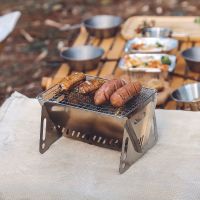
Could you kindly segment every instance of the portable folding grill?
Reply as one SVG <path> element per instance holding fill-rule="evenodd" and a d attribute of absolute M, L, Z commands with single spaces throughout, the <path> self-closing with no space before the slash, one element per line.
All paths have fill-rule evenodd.
<path fill-rule="evenodd" d="M 144 88 L 142 88 L 140 95 L 132 99 L 121 108 L 115 108 L 109 104 L 100 106 L 96 106 L 93 101 L 93 97 L 89 95 L 81 95 L 75 89 L 71 92 L 62 92 L 59 83 L 41 94 L 37 97 L 42 106 L 40 138 L 40 153 L 45 153 L 51 145 L 63 135 L 67 137 L 103 147 L 121 151 L 119 171 L 121 173 L 125 172 L 128 168 L 148 150 L 154 145 L 157 139 L 157 132 L 155 115 L 156 95 L 155 90 Z M 96 77 L 87 76 L 87 79 L 98 78 Z"/>

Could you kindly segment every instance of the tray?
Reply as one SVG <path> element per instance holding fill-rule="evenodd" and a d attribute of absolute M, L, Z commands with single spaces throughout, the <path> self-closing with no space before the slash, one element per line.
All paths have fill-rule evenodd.
<path fill-rule="evenodd" d="M 122 35 L 124 39 L 128 40 L 134 37 L 138 36 L 135 31 L 135 29 L 145 21 L 150 22 L 152 19 L 155 23 L 155 26 L 160 27 L 164 27 L 169 28 L 173 30 L 172 37 L 184 41 L 200 41 L 200 24 L 194 23 L 196 16 L 145 16 L 133 16 L 126 20 L 123 27 L 121 31 L 121 35 Z"/>
<path fill-rule="evenodd" d="M 155 60 L 160 60 L 162 56 L 168 56 L 171 61 L 171 65 L 169 65 L 168 72 L 173 72 L 175 70 L 176 62 L 176 56 L 172 55 L 164 54 L 141 54 L 137 53 L 139 54 L 129 54 L 130 57 L 133 58 L 137 57 L 143 59 L 141 58 L 147 59 L 147 57 L 150 58 L 157 59 Z M 142 67 L 136 68 L 128 67 L 126 66 L 124 58 L 122 57 L 120 60 L 118 67 L 123 70 L 125 71 L 140 72 L 144 72 L 148 73 L 149 71 L 149 73 L 154 72 L 160 72 L 161 70 L 157 68 L 152 68 Z"/>
<path fill-rule="evenodd" d="M 128 41 L 125 46 L 125 49 L 124 49 L 126 53 L 165 53 L 169 52 L 174 49 L 178 47 L 178 41 L 176 39 L 168 38 L 135 38 L 133 39 Z M 135 44 L 141 44 L 143 43 L 149 45 L 156 45 L 154 44 L 158 43 L 164 46 L 162 47 L 157 47 L 147 50 L 136 50 L 132 49 L 132 45 Z"/>

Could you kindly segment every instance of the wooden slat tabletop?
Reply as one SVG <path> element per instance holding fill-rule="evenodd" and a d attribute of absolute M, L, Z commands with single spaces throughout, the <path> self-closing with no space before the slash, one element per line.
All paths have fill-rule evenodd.
<path fill-rule="evenodd" d="M 101 47 L 103 48 L 105 52 L 103 57 L 105 60 L 104 62 L 100 62 L 98 67 L 94 70 L 86 72 L 87 74 L 92 75 L 103 77 L 107 77 L 113 75 L 116 77 L 122 76 L 124 72 L 118 68 L 118 62 L 123 53 L 123 51 L 126 41 L 121 37 L 120 33 L 113 38 L 103 39 L 99 39 L 92 37 L 91 38 L 83 27 L 81 31 L 76 39 L 73 45 L 74 46 L 89 44 Z M 181 56 L 180 52 L 190 47 L 195 46 L 200 46 L 200 42 L 196 42 L 180 41 L 179 49 L 174 52 L 177 57 L 177 65 L 174 73 L 182 74 L 182 76 L 185 72 L 185 64 L 184 60 Z M 43 87 L 46 89 L 62 80 L 63 78 L 71 72 L 67 64 L 62 64 L 56 73 L 56 74 L 49 78 L 44 78 L 42 82 Z M 182 85 L 188 83 L 194 82 L 194 81 L 186 79 L 177 76 L 173 76 L 169 78 L 170 86 L 173 90 L 178 88 Z M 168 100 L 163 107 L 166 109 L 176 109 L 176 104 L 172 100 Z M 199 74 L 190 72 L 187 74 L 195 78 L 199 78 Z"/>

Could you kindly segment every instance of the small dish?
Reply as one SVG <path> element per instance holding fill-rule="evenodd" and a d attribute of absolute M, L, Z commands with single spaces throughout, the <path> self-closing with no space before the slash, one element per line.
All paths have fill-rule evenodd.
<path fill-rule="evenodd" d="M 194 47 L 192 48 L 186 49 L 186 50 L 182 52 L 182 56 L 183 56 L 187 64 L 187 66 L 189 69 L 190 70 L 194 72 L 200 73 L 200 47 Z"/>
<path fill-rule="evenodd" d="M 162 38 L 171 37 L 172 33 L 172 30 L 168 28 L 160 27 L 153 27 L 149 28 L 144 28 L 143 31 L 143 36 L 148 37 L 155 37 Z"/>
<path fill-rule="evenodd" d="M 119 31 L 121 23 L 122 23 L 122 18 L 118 16 L 108 15 L 97 15 L 83 21 L 83 23 L 86 29 L 91 36 L 94 36 L 100 38 L 106 38 L 115 36 L 118 31 Z"/>
<path fill-rule="evenodd" d="M 72 70 L 79 71 L 88 71 L 96 68 L 97 67 L 104 52 L 105 51 L 101 48 L 98 48 L 90 45 L 86 45 L 84 46 L 78 46 L 69 48 L 66 50 L 62 51 L 60 55 L 69 65 Z"/>

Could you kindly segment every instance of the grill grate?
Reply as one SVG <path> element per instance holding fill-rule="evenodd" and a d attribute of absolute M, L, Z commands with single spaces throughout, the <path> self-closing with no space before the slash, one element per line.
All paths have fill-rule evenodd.
<path fill-rule="evenodd" d="M 155 90 L 150 89 L 146 88 L 142 88 L 142 90 L 140 93 L 140 95 L 132 99 L 123 106 L 124 107 L 119 108 L 115 108 L 111 105 L 110 104 L 106 104 L 101 106 L 96 106 L 94 103 L 93 99 L 93 95 L 82 95 L 77 92 L 75 87 L 75 89 L 71 92 L 59 92 L 53 96 L 54 97 L 48 100 L 50 102 L 57 103 L 64 106 L 68 105 L 71 106 L 88 110 L 107 114 L 112 115 L 116 115 L 121 117 L 125 117 L 132 113 L 138 108 L 145 105 L 143 104 L 149 100 L 151 100 L 151 97 L 155 94 Z"/>

